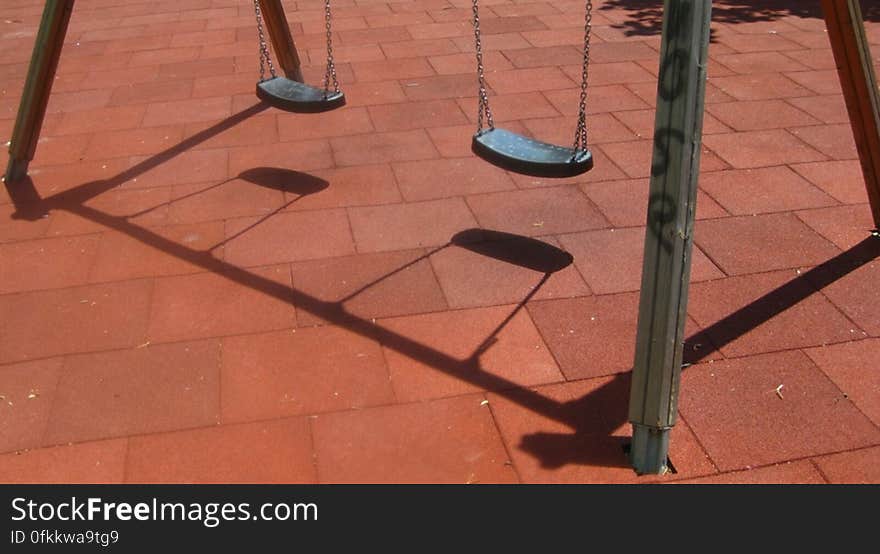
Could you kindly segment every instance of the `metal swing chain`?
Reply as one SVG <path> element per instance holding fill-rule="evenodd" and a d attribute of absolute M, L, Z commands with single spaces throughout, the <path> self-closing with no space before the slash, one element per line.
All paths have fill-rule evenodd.
<path fill-rule="evenodd" d="M 590 42 L 592 22 L 592 0 L 586 0 L 585 11 L 584 42 L 583 54 L 582 77 L 581 87 L 578 112 L 578 120 L 574 142 L 574 151 L 580 150 L 585 151 L 588 149 L 588 138 L 586 122 L 586 110 L 590 57 Z"/>
<path fill-rule="evenodd" d="M 325 21 L 327 52 L 327 58 L 325 75 L 324 80 L 324 88 L 325 96 L 329 91 L 331 79 L 334 87 L 333 91 L 339 93 L 339 85 L 333 56 L 331 23 L 332 22 L 330 0 L 325 0 Z"/>
<path fill-rule="evenodd" d="M 478 124 L 477 133 L 483 131 L 483 123 L 484 113 L 490 130 L 495 128 L 493 116 L 490 108 L 484 72 L 482 49 L 478 0 L 473 0 L 472 6 L 473 12 L 473 21 L 475 40 L 475 46 L 477 63 L 479 86 Z"/>
<path fill-rule="evenodd" d="M 264 32 L 261 8 L 258 0 L 254 0 L 254 5 L 259 39 L 260 57 L 260 82 L 265 81 L 265 68 L 268 64 L 269 71 L 273 79 L 277 76 L 269 51 Z"/>

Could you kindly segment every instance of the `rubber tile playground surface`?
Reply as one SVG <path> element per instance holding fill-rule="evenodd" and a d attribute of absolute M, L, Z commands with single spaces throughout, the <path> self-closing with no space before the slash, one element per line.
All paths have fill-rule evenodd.
<path fill-rule="evenodd" d="M 669 475 L 636 477 L 627 463 L 629 374 L 633 357 L 660 40 L 660 0 L 595 0 L 588 107 L 589 136 L 596 168 L 579 177 L 556 180 L 515 175 L 481 161 L 469 151 L 477 113 L 476 71 L 469 0 L 333 0 L 333 49 L 347 106 L 324 114 L 287 114 L 257 101 L 258 43 L 251 2 L 230 0 L 79 0 L 75 6 L 30 176 L 16 205 L 4 189 L 0 203 L 0 482 L 253 482 L 602 483 L 607 482 L 880 483 L 880 250 L 818 1 L 714 1 L 697 225 L 679 418 L 672 433 Z M 495 121 L 505 128 L 564 145 L 573 139 L 579 90 L 584 8 L 580 1 L 485 0 L 482 4 L 484 59 Z M 4 0 L 0 9 L 0 140 L 9 140 L 44 2 Z M 321 83 L 326 49 L 321 1 L 284 1 L 308 82 Z M 880 13 L 868 4 L 864 14 L 871 43 L 880 45 Z"/>

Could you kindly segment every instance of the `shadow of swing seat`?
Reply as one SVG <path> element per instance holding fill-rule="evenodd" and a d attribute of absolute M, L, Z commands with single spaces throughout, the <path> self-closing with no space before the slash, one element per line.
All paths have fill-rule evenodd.
<path fill-rule="evenodd" d="M 562 270 L 573 262 L 573 255 L 557 247 L 534 238 L 499 231 L 476 228 L 472 228 L 457 233 L 450 239 L 450 244 L 472 252 L 517 266 L 530 269 L 546 275 Z"/>

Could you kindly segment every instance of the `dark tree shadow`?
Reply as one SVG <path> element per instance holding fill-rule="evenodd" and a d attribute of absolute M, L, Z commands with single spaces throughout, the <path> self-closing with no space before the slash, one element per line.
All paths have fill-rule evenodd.
<path fill-rule="evenodd" d="M 757 22 L 771 22 L 790 17 L 809 19 L 824 19 L 819 0 L 714 0 L 712 4 L 712 20 L 717 23 L 734 24 Z M 606 0 L 598 11 L 625 10 L 631 14 L 624 22 L 612 24 L 613 28 L 622 29 L 627 36 L 647 36 L 660 35 L 662 30 L 663 0 Z M 880 21 L 880 4 L 870 0 L 862 0 L 861 4 L 864 21 Z"/>

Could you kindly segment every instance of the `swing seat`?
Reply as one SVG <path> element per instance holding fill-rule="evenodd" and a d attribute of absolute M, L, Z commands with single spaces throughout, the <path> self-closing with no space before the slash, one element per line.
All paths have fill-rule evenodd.
<path fill-rule="evenodd" d="M 590 170 L 594 166 L 591 151 L 564 147 L 539 141 L 499 128 L 483 130 L 475 134 L 472 141 L 472 151 L 481 158 L 501 168 L 522 174 L 540 177 L 559 178 L 577 176 Z"/>
<path fill-rule="evenodd" d="M 345 105 L 345 98 L 342 92 L 328 91 L 282 77 L 274 77 L 257 83 L 256 93 L 259 98 L 274 107 L 285 111 L 297 113 L 317 113 L 332 110 Z"/>

